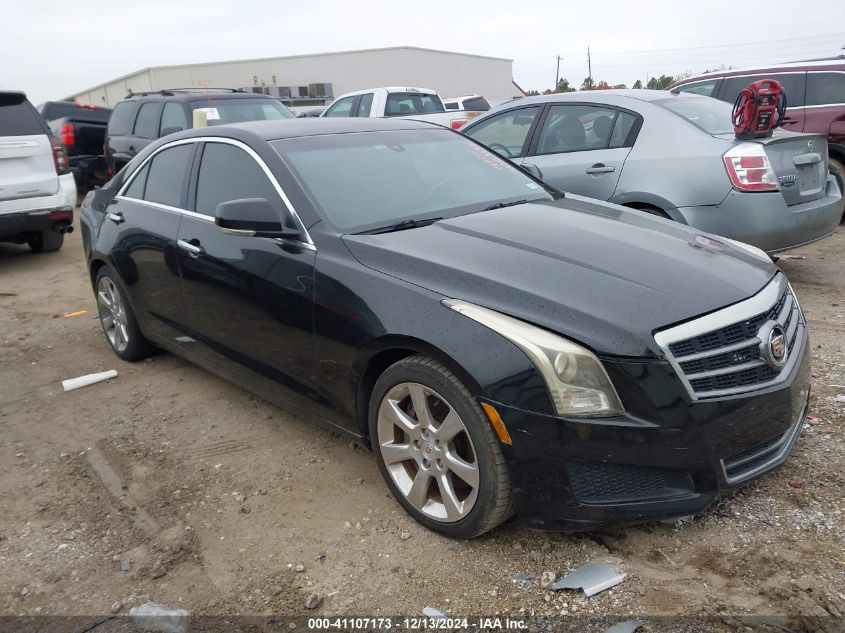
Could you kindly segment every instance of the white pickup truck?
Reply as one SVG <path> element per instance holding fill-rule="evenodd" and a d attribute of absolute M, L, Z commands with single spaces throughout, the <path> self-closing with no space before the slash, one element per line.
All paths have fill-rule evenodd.
<path fill-rule="evenodd" d="M 447 111 L 436 91 L 430 89 L 403 87 L 384 87 L 351 92 L 340 96 L 319 116 L 324 117 L 407 117 L 417 120 L 428 121 L 457 130 L 472 118 L 468 112 L 460 111 Z"/>

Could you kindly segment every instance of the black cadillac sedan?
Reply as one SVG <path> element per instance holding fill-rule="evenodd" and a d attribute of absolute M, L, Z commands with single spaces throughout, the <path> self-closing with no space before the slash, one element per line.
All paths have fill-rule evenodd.
<path fill-rule="evenodd" d="M 580 530 L 610 522 L 631 522 L 699 511 L 720 492 L 737 486 L 784 462 L 795 442 L 808 406 L 810 373 L 806 323 L 788 281 L 760 251 L 646 214 L 556 191 L 469 139 L 445 128 L 407 120 L 323 119 L 254 123 L 186 131 L 155 141 L 102 189 L 87 195 L 81 211 L 85 253 L 106 339 L 120 358 L 133 362 L 163 347 L 268 399 L 369 443 L 387 484 L 400 503 L 420 523 L 452 537 L 471 537 L 493 528 L 515 513 L 534 528 Z"/>

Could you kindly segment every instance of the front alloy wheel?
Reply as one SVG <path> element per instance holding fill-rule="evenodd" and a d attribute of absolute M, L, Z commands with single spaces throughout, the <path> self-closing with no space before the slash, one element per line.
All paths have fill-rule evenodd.
<path fill-rule="evenodd" d="M 370 435 L 378 465 L 387 484 L 401 505 L 420 523 L 447 536 L 469 538 L 494 528 L 513 514 L 509 472 L 498 441 L 476 400 L 451 371 L 433 359 L 413 355 L 389 367 L 376 382 L 370 403 Z"/>
<path fill-rule="evenodd" d="M 439 521 L 454 522 L 468 515 L 476 502 L 479 483 L 479 470 L 474 447 L 461 418 L 442 396 L 420 383 L 400 383 L 391 389 L 381 402 L 378 415 L 378 447 L 393 482 L 411 504 L 423 514 Z"/>

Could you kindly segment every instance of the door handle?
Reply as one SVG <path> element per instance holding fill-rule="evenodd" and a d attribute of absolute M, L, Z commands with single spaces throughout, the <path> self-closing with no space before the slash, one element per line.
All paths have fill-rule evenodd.
<path fill-rule="evenodd" d="M 607 166 L 601 163 L 597 163 L 586 169 L 586 174 L 597 174 L 610 173 L 615 171 L 615 166 Z"/>
<path fill-rule="evenodd" d="M 188 252 L 191 257 L 196 258 L 205 253 L 204 248 L 198 244 L 195 244 L 190 241 L 180 239 L 177 242 L 178 247 Z"/>
<path fill-rule="evenodd" d="M 118 212 L 107 212 L 107 218 L 117 224 L 124 222 L 125 220 L 122 213 Z"/>

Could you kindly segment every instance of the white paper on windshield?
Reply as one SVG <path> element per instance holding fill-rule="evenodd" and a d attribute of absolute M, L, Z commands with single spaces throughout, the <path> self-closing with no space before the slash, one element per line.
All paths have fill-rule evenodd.
<path fill-rule="evenodd" d="M 213 107 L 206 107 L 202 108 L 197 108 L 194 110 L 204 112 L 207 120 L 220 120 L 220 116 L 217 108 Z"/>

